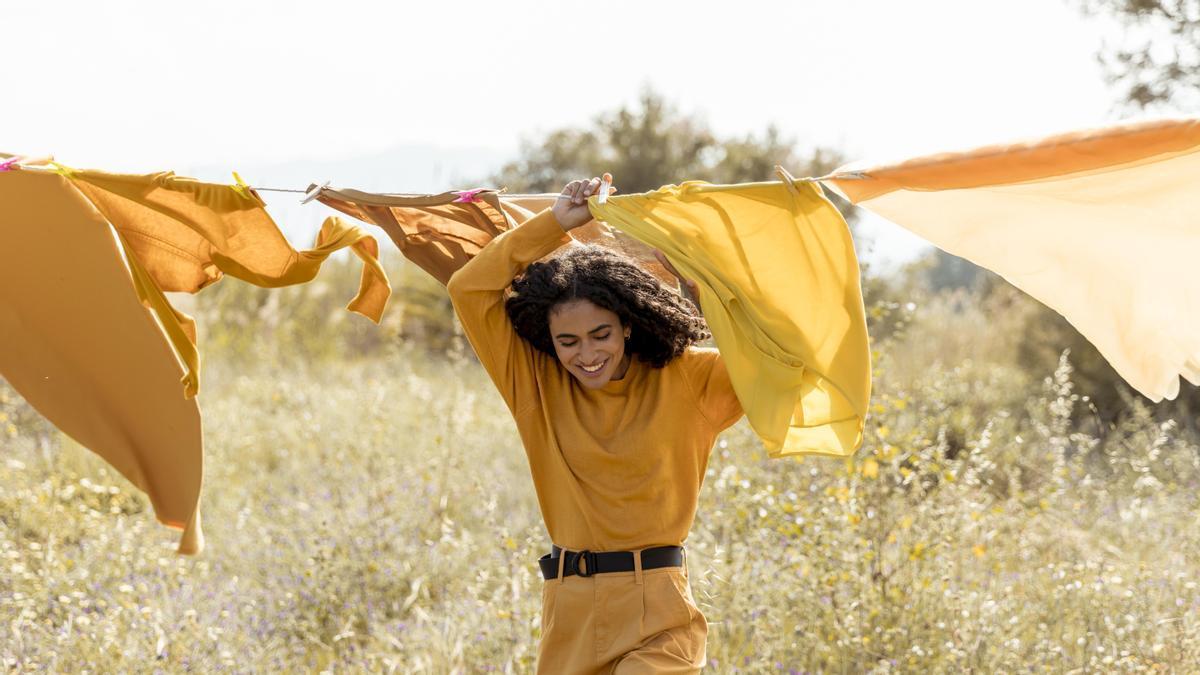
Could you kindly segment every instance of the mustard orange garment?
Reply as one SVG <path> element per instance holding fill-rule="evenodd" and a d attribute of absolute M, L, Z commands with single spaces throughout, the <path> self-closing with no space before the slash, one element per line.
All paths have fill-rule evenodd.
<path fill-rule="evenodd" d="M 321 188 L 316 199 L 327 205 L 361 221 L 374 224 L 385 230 L 404 256 L 445 285 L 450 276 L 499 234 L 525 222 L 536 213 L 551 206 L 557 195 L 508 195 L 489 188 L 428 195 L 376 194 L 350 189 Z M 595 222 L 572 231 L 571 237 L 579 241 L 603 245 L 624 253 L 662 281 L 674 285 L 677 281 L 654 259 L 652 251 L 636 241 Z M 310 191 L 318 187 L 311 184 Z"/>
<path fill-rule="evenodd" d="M 158 520 L 184 531 L 178 551 L 196 554 L 203 546 L 198 505 L 201 486 L 203 457 L 200 413 L 196 401 L 187 399 L 179 385 L 182 369 L 151 314 L 141 305 L 112 229 L 102 216 L 65 178 L 45 172 L 17 171 L 0 173 L 0 303 L 0 374 L 40 413 L 61 430 L 98 455 L 149 496 Z"/>
<path fill-rule="evenodd" d="M 126 176 L 61 168 L 54 172 L 29 169 L 0 173 L 0 216 L 9 235 L 4 253 L 15 258 L 0 275 L 5 299 L 0 370 L 43 416 L 103 458 L 150 496 L 160 521 L 185 530 L 179 551 L 192 554 L 202 547 L 198 502 L 202 471 L 199 410 L 190 399 L 198 390 L 200 361 L 193 321 L 168 303 L 164 291 L 196 292 L 228 274 L 260 286 L 275 287 L 309 281 L 332 252 L 350 245 L 365 263 L 359 293 L 348 307 L 378 322 L 391 292 L 373 238 L 336 218 L 326 219 L 313 250 L 297 251 L 290 246 L 253 192 L 234 186 L 208 184 L 164 173 L 145 176 Z M 162 391 L 162 378 L 172 376 L 177 380 L 171 393 Z M 72 238 L 76 229 L 89 233 L 84 246 Z"/>
<path fill-rule="evenodd" d="M 742 413 L 720 356 L 716 351 L 692 348 L 660 370 L 633 358 L 625 376 L 597 390 L 584 389 L 559 363 L 556 357 L 537 351 L 516 334 L 504 308 L 504 291 L 522 269 L 569 241 L 550 211 L 544 211 L 519 227 L 501 234 L 452 276 L 447 287 L 467 337 L 513 414 L 527 454 L 543 518 L 553 543 L 571 550 L 633 550 L 656 545 L 681 545 L 692 524 L 709 454 L 718 433 L 738 420 Z"/>
<path fill-rule="evenodd" d="M 378 261 L 378 243 L 360 228 L 331 217 L 324 222 L 312 250 L 297 251 L 289 244 L 254 192 L 238 186 L 205 183 L 166 172 L 147 175 L 124 175 L 64 168 L 63 172 L 113 225 L 133 260 L 131 266 L 139 296 L 156 312 L 172 344 L 186 367 L 184 382 L 189 397 L 198 391 L 200 366 L 194 326 L 190 318 L 171 307 L 162 292 L 197 292 L 228 274 L 249 283 L 270 288 L 310 282 L 331 253 L 349 246 L 364 262 L 359 292 L 347 307 L 379 323 L 391 291 L 386 275 Z"/>
<path fill-rule="evenodd" d="M 607 675 L 629 673 L 697 673 L 706 663 L 707 621 L 695 603 L 686 565 L 633 572 L 614 572 L 585 577 L 575 575 L 544 581 L 542 597 L 542 636 L 538 651 L 537 674 L 542 675 Z"/>
<path fill-rule="evenodd" d="M 687 182 L 648 193 L 612 196 L 602 205 L 595 196 L 588 202 L 594 216 L 664 252 L 685 277 L 697 281 L 702 309 L 749 421 L 772 456 L 803 454 L 847 456 L 860 446 L 871 387 L 870 355 L 857 261 L 849 228 L 838 211 L 811 182 L 727 185 Z"/>
<path fill-rule="evenodd" d="M 1128 383 L 1153 401 L 1177 396 L 1181 377 L 1200 385 L 1200 287 L 1194 269 L 1200 246 L 1200 201 L 1196 178 L 1200 173 L 1200 118 L 1122 124 L 1028 141 L 881 164 L 861 162 L 839 169 L 823 180 L 857 204 L 921 236 L 937 246 L 994 272 L 1064 316 L 1090 341 Z"/>

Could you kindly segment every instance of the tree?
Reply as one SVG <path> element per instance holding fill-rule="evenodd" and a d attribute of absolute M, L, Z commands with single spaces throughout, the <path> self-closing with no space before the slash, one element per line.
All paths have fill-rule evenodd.
<path fill-rule="evenodd" d="M 552 131 L 540 142 L 524 142 L 519 158 L 505 165 L 491 178 L 491 182 L 515 192 L 557 192 L 565 179 L 607 170 L 613 173 L 622 192 L 629 193 L 653 190 L 665 184 L 694 179 L 720 183 L 731 183 L 774 180 L 774 165 L 781 165 L 797 176 L 822 175 L 838 165 L 842 159 L 839 153 L 819 147 L 803 157 L 796 149 L 794 142 L 781 136 L 777 129 L 769 126 L 761 136 L 749 135 L 739 138 L 719 139 L 699 117 L 682 114 L 655 92 L 648 90 L 643 92 L 636 106 L 601 114 L 586 128 L 569 128 Z"/>
<path fill-rule="evenodd" d="M 1121 94 L 1126 102 L 1138 108 L 1149 108 L 1169 103 L 1177 109 L 1200 108 L 1200 0 L 1078 0 L 1086 13 L 1109 16 L 1118 20 L 1126 30 L 1126 37 L 1117 45 L 1107 44 L 1099 56 L 1111 83 L 1121 88 Z"/>
<path fill-rule="evenodd" d="M 1135 108 L 1146 109 L 1168 106 L 1177 110 L 1200 109 L 1200 0 L 1075 0 L 1085 13 L 1115 18 L 1126 31 L 1119 44 L 1106 44 L 1098 57 L 1106 70 L 1110 83 L 1117 87 L 1124 102 Z M 1031 369 L 1049 369 L 1063 348 L 1070 348 L 1076 379 L 1090 392 L 1096 414 L 1107 425 L 1127 414 L 1134 397 L 1128 387 L 1096 350 L 1061 317 L 1048 308 L 1030 315 L 1020 355 L 1021 365 Z M 1165 401 L 1154 406 L 1154 412 L 1161 417 L 1174 417 L 1192 430 L 1196 428 L 1195 410 L 1200 409 L 1200 389 L 1184 383 L 1177 401 Z"/>

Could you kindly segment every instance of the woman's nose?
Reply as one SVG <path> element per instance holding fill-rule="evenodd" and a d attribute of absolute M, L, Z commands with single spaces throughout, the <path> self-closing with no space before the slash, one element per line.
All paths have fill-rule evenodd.
<path fill-rule="evenodd" d="M 590 343 L 586 343 L 581 346 L 581 350 L 580 355 L 585 364 L 592 364 L 598 353 L 598 351 L 595 345 Z"/>

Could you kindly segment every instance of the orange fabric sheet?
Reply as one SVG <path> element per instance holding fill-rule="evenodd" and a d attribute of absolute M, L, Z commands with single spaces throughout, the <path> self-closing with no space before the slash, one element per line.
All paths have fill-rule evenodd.
<path fill-rule="evenodd" d="M 140 302 L 114 232 L 100 213 L 66 179 L 51 173 L 17 171 L 0 174 L 0 231 L 6 244 L 0 247 L 0 373 L 30 404 L 57 427 L 101 457 L 148 495 L 160 522 L 184 530 L 179 549 L 183 553 L 197 553 L 203 545 L 198 504 L 202 479 L 201 415 L 195 400 L 186 398 L 179 384 L 182 369 L 151 313 Z"/>
<path fill-rule="evenodd" d="M 1200 194 L 1195 183 L 1200 171 L 1200 118 L 1122 124 L 1019 143 L 935 155 L 892 164 L 859 163 L 841 168 L 822 180 L 857 204 L 921 236 L 937 246 L 995 272 L 1068 319 L 1099 351 L 1129 384 L 1153 401 L 1177 396 L 1181 377 L 1200 385 L 1200 287 L 1193 269 L 1200 244 Z"/>
<path fill-rule="evenodd" d="M 378 243 L 363 230 L 336 217 L 325 220 L 313 249 L 298 252 L 287 241 L 256 193 L 238 186 L 205 183 L 166 172 L 146 175 L 123 175 L 92 171 L 64 170 L 65 174 L 113 225 L 140 267 L 133 270 L 142 299 L 156 312 L 170 340 L 187 369 L 184 379 L 188 396 L 198 391 L 200 366 L 195 330 L 190 318 L 171 307 L 161 292 L 196 292 L 219 280 L 225 274 L 262 287 L 279 287 L 311 281 L 330 254 L 348 246 L 364 261 L 359 291 L 347 308 L 379 323 L 392 289 L 378 260 Z"/>
<path fill-rule="evenodd" d="M 359 220 L 379 226 L 388 234 L 404 256 L 444 284 L 460 268 L 498 235 L 529 220 L 535 214 L 551 206 L 557 194 L 509 195 L 490 189 L 478 190 L 472 201 L 460 201 L 460 192 L 418 195 L 379 194 L 350 189 L 322 188 L 317 197 L 318 201 Z M 645 269 L 674 288 L 678 281 L 657 262 L 651 249 L 632 238 L 602 224 L 594 222 L 572 232 L 571 236 L 578 241 L 606 246 L 622 252 L 634 259 Z"/>
<path fill-rule="evenodd" d="M 378 243 L 362 229 L 335 217 L 325 220 L 313 249 L 298 252 L 288 243 L 256 194 L 244 187 L 204 183 L 167 173 L 133 176 L 58 168 L 55 172 L 25 169 L 0 173 L 0 228 L 7 241 L 0 258 L 0 371 L 40 414 L 104 459 L 149 495 L 161 522 L 185 529 L 179 551 L 194 554 L 203 546 L 198 505 L 202 475 L 200 412 L 192 398 L 198 390 L 200 361 L 194 321 L 171 306 L 163 291 L 196 292 L 228 274 L 259 286 L 276 287 L 310 281 L 332 252 L 350 246 L 364 263 L 359 292 L 347 308 L 379 322 L 391 290 L 378 258 Z"/>

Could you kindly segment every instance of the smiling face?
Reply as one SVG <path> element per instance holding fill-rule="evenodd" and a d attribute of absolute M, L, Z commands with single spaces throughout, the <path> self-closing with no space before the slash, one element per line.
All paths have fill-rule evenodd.
<path fill-rule="evenodd" d="M 630 332 L 629 327 L 623 326 L 617 314 L 585 299 L 575 299 L 554 306 L 549 313 L 549 327 L 556 354 L 563 366 L 586 388 L 600 388 L 612 380 L 620 380 L 627 371 L 630 357 L 625 351 L 625 341 Z"/>

